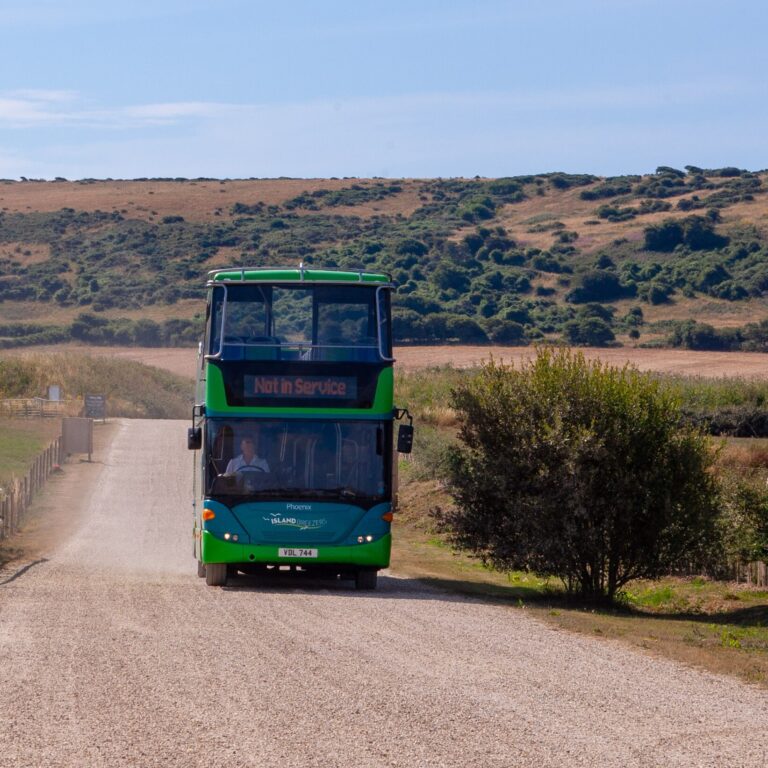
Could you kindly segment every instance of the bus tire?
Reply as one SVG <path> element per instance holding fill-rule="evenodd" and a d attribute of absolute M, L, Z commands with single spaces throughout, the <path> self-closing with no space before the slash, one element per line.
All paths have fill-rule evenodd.
<path fill-rule="evenodd" d="M 206 575 L 206 566 L 199 560 L 197 560 L 197 576 L 203 579 Z"/>
<path fill-rule="evenodd" d="M 367 590 L 365 591 L 375 590 L 377 586 L 377 578 L 378 572 L 375 570 L 359 570 L 355 576 L 355 585 L 357 590 Z"/>
<path fill-rule="evenodd" d="M 225 586 L 227 581 L 227 563 L 210 563 L 205 566 L 206 573 L 205 577 L 207 586 Z"/>

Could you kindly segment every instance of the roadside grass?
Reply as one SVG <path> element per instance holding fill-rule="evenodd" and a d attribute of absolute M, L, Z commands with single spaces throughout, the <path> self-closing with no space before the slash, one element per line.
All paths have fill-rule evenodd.
<path fill-rule="evenodd" d="M 14 477 L 20 477 L 26 474 L 35 457 L 47 447 L 50 442 L 60 434 L 60 422 L 56 419 L 2 419 L 0 423 L 0 489 L 5 489 Z M 22 555 L 22 549 L 12 541 L 0 540 L 0 567 Z"/>
<path fill-rule="evenodd" d="M 23 476 L 28 470 L 34 458 L 46 448 L 50 442 L 60 434 L 60 422 L 56 419 L 2 419 L 0 423 L 0 487 L 4 488 L 14 476 Z"/>
<path fill-rule="evenodd" d="M 408 482 L 401 490 L 400 507 L 394 528 L 392 572 L 413 577 L 441 590 L 496 602 L 527 611 L 534 617 L 556 627 L 586 635 L 612 639 L 638 649 L 718 673 L 727 674 L 768 688 L 768 590 L 698 577 L 688 578 L 669 577 L 658 581 L 635 581 L 626 586 L 620 603 L 610 608 L 588 604 L 568 598 L 558 580 L 546 580 L 525 572 L 502 573 L 486 567 L 475 558 L 453 551 L 434 529 L 428 510 L 451 501 L 439 483 L 424 480 Z"/>

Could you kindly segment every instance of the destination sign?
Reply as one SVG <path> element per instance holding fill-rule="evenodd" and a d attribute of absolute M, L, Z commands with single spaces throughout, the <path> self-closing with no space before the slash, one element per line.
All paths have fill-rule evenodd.
<path fill-rule="evenodd" d="M 268 397 L 303 398 L 317 399 L 321 398 L 350 400 L 357 398 L 357 377 L 280 375 L 244 375 L 244 387 L 246 396 Z"/>

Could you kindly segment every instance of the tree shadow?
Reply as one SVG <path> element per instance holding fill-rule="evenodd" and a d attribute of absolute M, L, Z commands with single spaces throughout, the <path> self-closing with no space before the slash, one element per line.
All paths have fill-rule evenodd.
<path fill-rule="evenodd" d="M 225 591 L 274 593 L 302 591 L 323 595 L 350 595 L 380 599 L 435 600 L 449 602 L 459 602 L 471 599 L 500 605 L 520 607 L 524 605 L 575 610 L 609 616 L 655 620 L 689 621 L 707 624 L 736 625 L 743 627 L 768 627 L 768 604 L 755 605 L 714 613 L 688 611 L 666 612 L 649 612 L 627 604 L 588 600 L 557 590 L 513 584 L 495 584 L 434 576 L 420 577 L 401 577 L 379 574 L 377 590 L 356 590 L 354 581 L 329 578 L 309 572 L 290 572 L 282 571 L 251 575 L 241 574 L 228 580 Z"/>

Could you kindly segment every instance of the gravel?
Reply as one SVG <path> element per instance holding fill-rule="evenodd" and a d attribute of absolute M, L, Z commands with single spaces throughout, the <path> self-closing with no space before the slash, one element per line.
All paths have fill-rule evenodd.
<path fill-rule="evenodd" d="M 377 593 L 357 593 L 346 583 L 288 581 L 276 584 L 243 577 L 227 588 L 209 588 L 196 575 L 192 554 L 191 455 L 184 449 L 186 422 L 123 421 L 100 465 L 83 468 L 73 465 L 45 493 L 78 500 L 60 544 L 21 576 L 0 586 L 0 766 L 346 766 L 765 766 L 768 761 L 768 691 L 637 653 L 615 643 L 574 635 L 539 623 L 520 610 L 432 591 L 414 580 L 382 575 Z"/>

